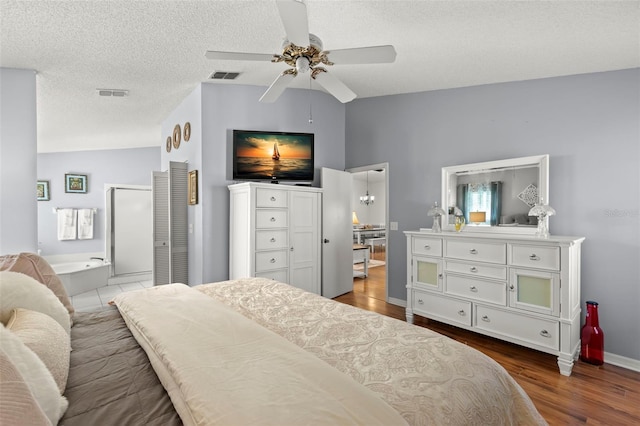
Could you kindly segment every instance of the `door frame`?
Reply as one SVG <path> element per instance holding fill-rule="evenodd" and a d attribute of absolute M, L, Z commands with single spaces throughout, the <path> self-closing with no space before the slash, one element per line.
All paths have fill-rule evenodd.
<path fill-rule="evenodd" d="M 389 234 L 390 230 L 389 225 L 390 224 L 389 217 L 389 162 L 382 162 L 384 163 L 379 163 L 350 168 L 346 168 L 345 171 L 351 173 L 357 173 L 369 171 L 373 171 L 379 169 L 384 169 L 385 171 L 384 191 L 385 195 L 384 217 L 385 225 L 385 266 L 386 270 L 385 277 L 385 301 L 389 303 L 389 255 L 390 251 L 389 242 Z"/>

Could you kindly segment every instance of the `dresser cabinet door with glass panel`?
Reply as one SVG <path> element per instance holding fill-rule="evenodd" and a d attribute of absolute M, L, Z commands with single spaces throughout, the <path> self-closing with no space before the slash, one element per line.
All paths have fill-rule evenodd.
<path fill-rule="evenodd" d="M 412 274 L 414 278 L 414 283 L 415 287 L 433 291 L 442 292 L 443 288 L 442 283 L 442 259 L 432 258 L 420 256 L 413 256 L 413 269 Z"/>
<path fill-rule="evenodd" d="M 558 273 L 531 270 L 516 268 L 511 268 L 509 287 L 509 306 L 522 310 L 540 313 L 555 316 L 559 316 L 560 302 L 560 278 Z"/>

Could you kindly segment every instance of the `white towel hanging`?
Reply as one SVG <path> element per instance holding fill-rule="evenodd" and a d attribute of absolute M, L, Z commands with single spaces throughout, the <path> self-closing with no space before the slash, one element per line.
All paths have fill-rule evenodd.
<path fill-rule="evenodd" d="M 78 239 L 93 239 L 93 221 L 94 209 L 78 209 Z"/>
<path fill-rule="evenodd" d="M 77 220 L 77 213 L 76 209 L 57 209 L 57 228 L 58 240 L 76 240 L 77 230 L 76 226 Z"/>

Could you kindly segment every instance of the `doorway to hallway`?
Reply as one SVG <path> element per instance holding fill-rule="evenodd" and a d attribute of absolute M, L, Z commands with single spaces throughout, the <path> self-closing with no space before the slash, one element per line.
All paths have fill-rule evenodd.
<path fill-rule="evenodd" d="M 364 297 L 388 301 L 388 282 L 387 275 L 388 253 L 388 163 L 381 163 L 345 170 L 352 174 L 352 189 L 351 202 L 353 233 L 354 257 L 354 265 L 353 292 Z"/>

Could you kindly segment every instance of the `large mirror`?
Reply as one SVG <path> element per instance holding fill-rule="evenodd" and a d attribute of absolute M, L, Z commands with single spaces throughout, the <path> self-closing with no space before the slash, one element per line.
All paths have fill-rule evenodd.
<path fill-rule="evenodd" d="M 442 204 L 445 214 L 442 218 L 442 230 L 455 231 L 456 216 L 464 216 L 465 225 L 462 232 L 496 232 L 526 234 L 535 234 L 537 226 L 537 217 L 528 216 L 529 209 L 541 201 L 545 204 L 549 204 L 549 180 L 548 175 L 549 155 L 526 157 L 446 167 L 442 167 Z"/>

